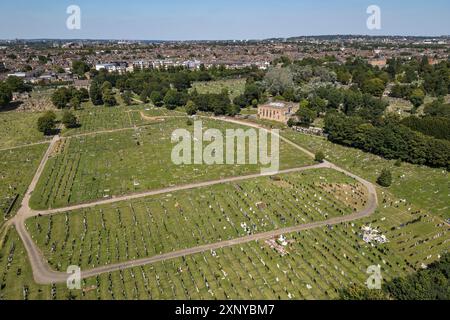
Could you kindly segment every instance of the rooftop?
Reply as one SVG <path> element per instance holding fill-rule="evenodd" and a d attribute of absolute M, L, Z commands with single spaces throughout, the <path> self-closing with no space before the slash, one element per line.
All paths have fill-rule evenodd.
<path fill-rule="evenodd" d="M 261 106 L 262 107 L 269 107 L 273 108 L 282 109 L 294 106 L 294 104 L 287 102 L 270 102 Z"/>

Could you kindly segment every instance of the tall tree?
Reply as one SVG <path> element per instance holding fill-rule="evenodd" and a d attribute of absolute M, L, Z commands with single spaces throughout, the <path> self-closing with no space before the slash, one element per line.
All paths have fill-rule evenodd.
<path fill-rule="evenodd" d="M 150 99 L 151 101 L 155 106 L 160 107 L 162 106 L 164 102 L 164 98 L 160 91 L 153 91 L 150 95 Z"/>
<path fill-rule="evenodd" d="M 8 85 L 2 82 L 0 82 L 0 106 L 5 106 L 11 101 L 12 97 L 12 92 Z"/>
<path fill-rule="evenodd" d="M 51 97 L 52 102 L 56 108 L 61 109 L 65 108 L 68 104 L 70 101 L 72 97 L 71 93 L 67 88 L 63 87 L 56 90 L 55 90 Z"/>
<path fill-rule="evenodd" d="M 377 78 L 373 78 L 373 79 L 368 80 L 364 83 L 363 88 L 363 92 L 368 93 L 372 95 L 377 97 L 381 97 L 383 94 L 386 86 L 382 79 Z"/>
<path fill-rule="evenodd" d="M 391 171 L 387 169 L 383 169 L 380 175 L 377 180 L 377 182 L 380 186 L 385 187 L 390 187 L 392 183 L 392 176 Z"/>
<path fill-rule="evenodd" d="M 418 88 L 413 90 L 409 98 L 410 101 L 414 106 L 416 109 L 424 103 L 425 95 L 424 91 L 422 89 Z"/>
<path fill-rule="evenodd" d="M 37 126 L 38 130 L 46 135 L 51 135 L 55 131 L 56 121 L 56 116 L 54 112 L 48 111 L 50 112 L 47 112 L 42 116 L 38 118 L 37 122 Z"/>
<path fill-rule="evenodd" d="M 76 116 L 71 112 L 66 110 L 67 111 L 64 111 L 61 122 L 65 125 L 66 128 L 74 128 L 78 126 L 78 120 Z"/>
<path fill-rule="evenodd" d="M 89 71 L 90 70 L 90 66 L 86 63 L 84 61 L 78 60 L 76 60 L 72 62 L 72 72 L 82 77 L 86 74 L 85 73 Z"/>
<path fill-rule="evenodd" d="M 97 83 L 97 82 L 93 81 L 91 85 L 89 94 L 92 102 L 95 105 L 103 105 L 103 101 L 102 92 L 100 88 Z"/>
<path fill-rule="evenodd" d="M 307 107 L 302 106 L 299 109 L 296 113 L 296 115 L 298 119 L 298 124 L 301 126 L 308 127 L 313 123 L 317 116 L 317 113 L 313 110 Z"/>
<path fill-rule="evenodd" d="M 132 104 L 132 95 L 130 91 L 128 90 L 127 90 L 122 93 L 122 98 L 125 104 L 128 106 Z"/>

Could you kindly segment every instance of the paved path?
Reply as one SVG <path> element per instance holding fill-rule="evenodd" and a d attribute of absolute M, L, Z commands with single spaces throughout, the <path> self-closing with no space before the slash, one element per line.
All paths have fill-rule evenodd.
<path fill-rule="evenodd" d="M 268 129 L 261 125 L 247 121 L 238 120 L 234 118 L 226 117 L 212 117 L 212 119 L 242 125 L 259 129 L 264 130 L 273 134 L 277 136 L 283 141 L 313 158 L 315 157 L 315 154 L 284 137 Z"/>
<path fill-rule="evenodd" d="M 112 129 L 108 129 L 99 131 L 87 132 L 64 136 L 62 138 L 68 139 L 69 138 L 75 138 L 88 136 L 92 136 L 102 134 L 113 133 L 127 131 L 135 130 L 141 128 L 145 128 L 155 126 L 156 122 L 152 122 L 154 123 L 146 123 L 127 127 Z"/>
<path fill-rule="evenodd" d="M 43 141 L 27 144 L 10 147 L 2 148 L 1 147 L 0 151 L 6 151 L 19 149 L 29 147 L 38 145 L 47 144 L 51 141 L 48 140 L 44 140 L 46 141 Z"/>
<path fill-rule="evenodd" d="M 29 202 L 33 191 L 34 191 L 47 162 L 58 142 L 61 139 L 59 135 L 52 139 L 48 148 L 42 159 L 36 172 L 22 200 L 20 209 L 18 211 L 15 217 L 10 220 L 9 223 L 14 225 L 21 239 L 28 254 L 34 277 L 37 283 L 50 283 L 43 280 L 50 280 L 44 276 L 51 270 L 37 246 L 32 239 L 30 234 L 26 231 L 25 222 L 26 218 L 31 210 L 29 206 Z"/>
<path fill-rule="evenodd" d="M 177 118 L 187 118 L 188 116 L 186 114 L 178 116 L 163 115 L 161 116 L 149 116 L 145 115 L 144 111 L 140 111 L 140 115 L 142 119 L 149 121 L 165 121 L 166 119 Z"/>
<path fill-rule="evenodd" d="M 42 216 L 49 215 L 82 209 L 88 208 L 101 205 L 109 204 L 152 196 L 163 194 L 166 194 L 178 191 L 200 188 L 221 184 L 246 180 L 253 179 L 260 177 L 273 175 L 272 173 L 264 174 L 259 173 L 255 174 L 226 178 L 222 178 L 215 180 L 208 181 L 170 187 L 155 190 L 147 191 L 121 196 L 114 196 L 110 198 L 101 200 L 97 200 L 66 207 L 39 211 L 40 210 L 33 210 L 29 207 L 24 214 L 26 219 L 35 216 Z M 299 172 L 314 169 L 331 167 L 325 163 L 314 165 L 284 170 L 278 172 L 277 175 Z"/>
<path fill-rule="evenodd" d="M 5 238 L 7 234 L 9 228 L 12 223 L 12 221 L 11 220 L 7 220 L 0 228 L 0 251 L 3 247 Z"/>
<path fill-rule="evenodd" d="M 47 215 L 112 203 L 183 190 L 206 187 L 214 185 L 256 178 L 264 175 L 257 174 L 238 177 L 226 178 L 217 180 L 172 187 L 103 200 L 57 209 L 38 211 L 31 210 L 29 203 L 30 197 L 38 182 L 47 161 L 60 137 L 56 135 L 51 142 L 22 201 L 22 205 L 17 214 L 11 221 L 15 226 L 17 231 L 23 242 L 28 254 L 35 281 L 40 284 L 65 283 L 69 274 L 52 270 L 42 253 L 26 229 L 25 220 L 36 215 Z M 108 265 L 88 270 L 82 272 L 82 278 L 86 278 L 115 271 L 149 264 L 203 252 L 275 237 L 283 234 L 297 232 L 356 220 L 370 215 L 375 212 L 378 204 L 376 189 L 373 184 L 329 162 L 311 166 L 281 171 L 279 174 L 297 172 L 321 168 L 330 168 L 341 172 L 355 179 L 364 185 L 368 191 L 368 200 L 365 208 L 358 212 L 350 215 L 337 217 L 324 221 L 310 223 L 271 231 L 228 240 L 175 251 L 147 258 Z M 231 122 L 270 131 L 256 124 L 225 118 L 213 118 L 218 120 Z M 311 152 L 280 136 L 282 140 L 311 156 L 315 156 Z"/>
<path fill-rule="evenodd" d="M 128 127 L 119 128 L 113 129 L 107 129 L 98 131 L 79 133 L 64 135 L 61 136 L 61 139 L 65 139 L 97 135 L 101 134 L 114 133 L 118 132 L 134 130 L 138 128 L 144 128 L 154 126 L 155 122 L 153 123 L 145 123 Z M 20 149 L 33 146 L 45 144 L 48 144 L 52 141 L 50 140 L 45 140 L 33 143 L 14 146 L 10 147 L 0 148 L 0 152 L 12 150 Z M 164 117 L 158 117 L 154 119 L 161 118 L 169 118 L 169 116 Z M 174 116 L 179 118 L 182 116 Z M 150 118 L 145 120 L 151 120 Z M 188 116 L 183 116 L 186 117 Z"/>

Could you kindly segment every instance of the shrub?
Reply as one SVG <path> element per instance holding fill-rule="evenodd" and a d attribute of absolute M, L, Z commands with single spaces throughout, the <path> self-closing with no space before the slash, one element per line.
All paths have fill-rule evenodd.
<path fill-rule="evenodd" d="M 315 155 L 315 161 L 320 163 L 324 162 L 325 158 L 325 156 L 323 152 L 322 151 L 318 151 Z"/>
<path fill-rule="evenodd" d="M 391 171 L 387 169 L 383 169 L 380 176 L 378 177 L 377 182 L 380 186 L 385 187 L 390 187 L 392 183 L 392 176 Z"/>
<path fill-rule="evenodd" d="M 186 105 L 185 108 L 187 114 L 190 115 L 195 115 L 197 113 L 198 109 L 194 102 L 191 100 L 189 100 Z"/>

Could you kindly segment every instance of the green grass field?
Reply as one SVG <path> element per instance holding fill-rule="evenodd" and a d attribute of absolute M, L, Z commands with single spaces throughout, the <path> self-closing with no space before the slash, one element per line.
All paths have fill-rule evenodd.
<path fill-rule="evenodd" d="M 320 170 L 301 174 L 283 175 L 281 181 L 275 181 L 268 177 L 247 181 L 173 193 L 131 202 L 125 202 L 52 216 L 36 217 L 27 221 L 27 227 L 53 266 L 59 270 L 64 270 L 70 265 L 79 265 L 83 268 L 93 267 L 150 256 L 209 243 L 232 239 L 248 235 L 349 214 L 365 203 L 366 199 L 364 188 L 342 174 L 331 170 Z M 337 196 L 341 188 L 342 197 L 338 200 Z"/>
<path fill-rule="evenodd" d="M 9 218 L 14 215 L 21 202 L 22 199 L 46 149 L 48 148 L 48 144 L 41 144 L 22 148 L 0 151 L 0 210 L 1 214 L 0 219 L 0 227 L 3 223 L 5 218 Z M 16 200 L 9 215 L 6 217 L 6 212 L 12 204 L 15 198 Z"/>
<path fill-rule="evenodd" d="M 389 105 L 386 110 L 386 113 L 393 113 L 398 115 L 403 118 L 403 117 L 407 117 L 411 115 L 411 110 L 412 112 L 413 107 L 412 103 L 408 101 L 403 99 L 395 98 L 387 97 L 389 98 L 385 98 L 389 103 Z"/>
<path fill-rule="evenodd" d="M 38 142 L 44 141 L 47 139 L 37 129 L 37 119 L 44 113 L 34 112 L 0 112 L 0 149 L 15 147 Z"/>
<path fill-rule="evenodd" d="M 404 275 L 434 260 L 449 247 L 448 228 L 439 225 L 435 217 L 416 211 L 408 211 L 408 205 L 380 192 L 381 209 L 372 217 L 353 223 L 345 223 L 331 228 L 323 228 L 286 235 L 290 243 L 284 256 L 263 241 L 203 253 L 94 277 L 83 281 L 83 290 L 69 292 L 65 285 L 41 286 L 34 283 L 22 244 L 14 230 L 10 230 L 6 243 L 0 252 L 0 269 L 2 273 L 0 295 L 4 299 L 130 299 L 317 299 L 337 299 L 337 289 L 355 283 L 363 285 L 368 276 L 366 269 L 372 265 L 381 265 L 383 280 Z M 374 247 L 363 242 L 360 235 L 360 227 L 364 224 L 372 224 L 390 239 L 388 243 Z M 87 239 L 82 252 L 88 255 L 91 244 L 94 252 L 99 243 Z M 132 242 L 127 245 L 133 249 Z M 116 250 L 112 244 L 112 253 Z"/>
<path fill-rule="evenodd" d="M 9 229 L 0 248 L 0 299 L 292 299 L 336 299 L 338 290 L 354 283 L 363 285 L 369 275 L 365 272 L 370 265 L 381 265 L 383 280 L 406 275 L 426 266 L 448 250 L 450 241 L 449 228 L 441 219 L 449 217 L 449 175 L 446 171 L 403 163 L 399 168 L 391 161 L 353 149 L 333 144 L 321 138 L 305 135 L 286 129 L 281 134 L 313 152 L 324 151 L 328 160 L 374 183 L 383 168 L 392 169 L 394 181 L 390 189 L 378 188 L 379 207 L 373 216 L 353 222 L 285 235 L 289 243 L 283 251 L 264 241 L 253 242 L 102 275 L 84 280 L 83 290 L 69 291 L 64 284 L 42 286 L 35 283 L 24 247 L 13 227 Z M 194 189 L 59 214 L 28 219 L 25 224 L 53 268 L 62 271 L 70 264 L 80 265 L 83 269 L 155 255 L 180 249 L 347 214 L 364 204 L 363 192 L 353 180 L 336 172 L 324 169 L 280 176 L 281 180 L 265 177 L 199 189 Z M 55 150 L 33 195 L 33 206 L 37 208 L 54 207 L 167 186 L 258 172 L 260 167 L 244 166 L 176 166 L 169 162 L 172 146 L 170 139 L 173 128 L 187 127 L 186 118 L 167 119 L 163 122 L 144 120 L 139 112 L 151 118 L 175 114 L 171 111 L 143 106 L 134 106 L 127 108 L 86 108 L 77 112 L 84 127 L 65 131 L 66 140 Z M 3 208 L 15 192 L 24 193 L 48 144 L 44 144 L 0 152 L 0 194 Z M 39 141 L 39 133 L 35 136 L 25 129 L 35 123 L 34 113 L 0 113 L 0 119 L 11 119 L 10 130 L 4 129 L 6 147 Z M 313 163 L 310 159 L 284 142 L 281 146 L 282 168 L 296 167 Z M 389 242 L 372 246 L 362 241 L 362 225 L 371 225 L 387 237 Z M 227 123 L 204 120 L 204 127 L 223 129 L 239 127 Z M 95 134 L 95 131 L 126 129 L 120 132 Z"/>
<path fill-rule="evenodd" d="M 120 195 L 200 181 L 214 180 L 219 178 L 260 172 L 260 165 L 176 165 L 171 160 L 172 147 L 171 136 L 174 129 L 185 128 L 193 132 L 193 126 L 186 126 L 186 118 L 173 118 L 145 127 L 111 133 L 76 137 L 64 140 L 57 153 L 49 160 L 31 200 L 32 207 L 38 209 L 62 207 L 72 204 L 105 198 L 115 195 Z M 296 152 L 292 146 L 280 142 L 280 162 L 281 169 L 296 167 L 312 164 L 312 160 L 302 153 Z M 225 132 L 225 128 L 241 128 L 237 125 L 229 125 L 221 121 L 203 120 L 203 129 L 215 128 Z"/>
<path fill-rule="evenodd" d="M 144 108 L 140 106 L 118 107 L 110 107 L 96 106 L 94 107 L 85 107 L 84 109 L 75 111 L 74 113 L 77 117 L 80 124 L 79 128 L 69 129 L 63 129 L 62 134 L 64 136 L 71 136 L 96 132 L 99 131 L 106 131 L 127 128 L 131 128 L 135 126 L 140 126 L 149 122 L 141 118 L 140 112 Z"/>
<path fill-rule="evenodd" d="M 247 107 L 249 108 L 245 108 L 241 109 L 240 114 L 243 115 L 256 115 L 258 111 L 257 109 L 252 107 Z"/>
<path fill-rule="evenodd" d="M 223 80 L 204 82 L 197 82 L 192 85 L 192 90 L 196 89 L 200 94 L 204 94 L 209 93 L 216 94 L 221 93 L 224 89 L 228 90 L 231 100 L 238 96 L 244 93 L 246 81 L 246 79 L 230 79 L 228 80 Z"/>
<path fill-rule="evenodd" d="M 186 113 L 181 112 L 176 110 L 169 110 L 165 108 L 160 108 L 147 105 L 142 109 L 144 116 L 149 117 L 169 117 L 176 116 L 174 117 L 186 116 Z"/>
<path fill-rule="evenodd" d="M 395 160 L 390 161 L 382 158 L 359 150 L 338 145 L 332 143 L 323 138 L 305 135 L 286 129 L 282 135 L 313 152 L 322 151 L 326 154 L 328 160 L 349 170 L 375 183 L 383 168 L 388 168 L 392 170 L 393 176 L 393 184 L 389 189 L 397 198 L 402 199 L 434 214 L 436 214 L 446 219 L 450 218 L 450 212 L 449 208 L 450 198 L 450 175 L 445 169 L 435 169 L 424 166 L 420 166 L 404 163 L 399 167 L 394 166 Z"/>

